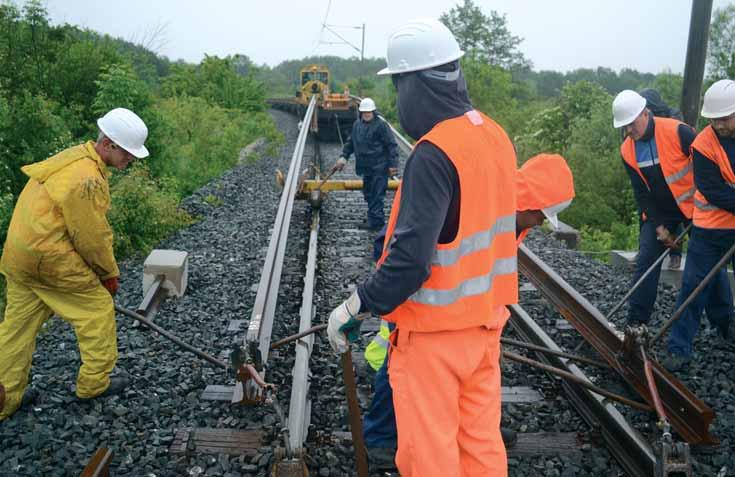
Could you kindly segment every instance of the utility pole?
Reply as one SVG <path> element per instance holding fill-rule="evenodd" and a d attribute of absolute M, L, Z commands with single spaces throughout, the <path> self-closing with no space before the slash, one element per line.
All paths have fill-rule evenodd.
<path fill-rule="evenodd" d="M 365 22 L 360 26 L 350 26 L 327 24 L 325 19 L 322 25 L 322 29 L 328 31 L 338 38 L 341 41 L 320 41 L 320 44 L 333 45 L 347 45 L 360 53 L 360 65 L 362 70 L 364 62 L 365 31 Z M 359 48 L 335 30 L 338 28 L 353 29 L 355 30 L 360 29 L 362 30 L 361 41 L 361 47 Z M 362 74 L 360 74 L 358 78 L 358 94 L 362 97 Z"/>
<path fill-rule="evenodd" d="M 362 26 L 362 33 L 361 52 L 361 63 L 362 63 L 364 59 L 364 55 L 365 35 L 365 23 L 363 23 Z"/>
<path fill-rule="evenodd" d="M 713 0 L 692 0 L 692 7 L 684 73 L 682 94 L 680 107 L 685 122 L 695 128 L 699 114 L 700 99 L 703 81 L 712 8 Z"/>
<path fill-rule="evenodd" d="M 364 68 L 364 56 L 365 34 L 365 25 L 363 22 L 362 27 L 362 35 L 361 50 L 361 54 L 360 61 L 361 73 L 358 79 L 359 83 L 358 93 L 361 97 L 363 96 L 362 85 L 363 81 L 362 80 L 362 71 Z"/>

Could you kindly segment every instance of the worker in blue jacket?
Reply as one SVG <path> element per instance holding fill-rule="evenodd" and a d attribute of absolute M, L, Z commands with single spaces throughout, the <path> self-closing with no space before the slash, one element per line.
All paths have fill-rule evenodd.
<path fill-rule="evenodd" d="M 386 122 L 377 117 L 375 102 L 370 98 L 364 98 L 359 105 L 360 118 L 354 122 L 351 135 L 345 143 L 341 155 L 335 165 L 336 170 L 342 170 L 346 164 L 348 158 L 354 153 L 356 157 L 356 173 L 363 177 L 363 194 L 368 206 L 367 220 L 359 225 L 360 228 L 376 231 L 380 230 L 385 224 L 384 203 L 389 177 L 398 174 L 398 150 L 396 141 Z"/>
<path fill-rule="evenodd" d="M 692 144 L 694 176 L 696 191 L 694 197 L 693 228 L 681 286 L 675 309 L 678 309 L 713 268 L 735 243 L 735 80 L 721 80 L 714 83 L 705 93 L 701 115 L 712 123 L 701 131 Z M 663 362 L 664 367 L 673 372 L 685 370 L 691 360 L 693 352 L 693 341 L 698 331 L 702 312 L 705 307 L 711 327 L 716 331 L 715 343 L 725 347 L 735 343 L 735 321 L 733 317 L 733 299 L 725 266 L 701 292 L 672 326 L 667 348 L 669 355 Z"/>

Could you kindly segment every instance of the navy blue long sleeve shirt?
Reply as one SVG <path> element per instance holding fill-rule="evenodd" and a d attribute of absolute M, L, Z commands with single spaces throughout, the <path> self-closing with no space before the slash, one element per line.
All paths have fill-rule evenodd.
<path fill-rule="evenodd" d="M 431 143 L 425 142 L 417 145 L 406 164 L 401 192 L 400 209 L 390 247 L 390 258 L 365 282 L 358 286 L 357 292 L 365 308 L 379 315 L 388 314 L 416 292 L 430 275 L 431 261 L 437 243 L 450 243 L 456 236 L 459 220 L 460 190 L 458 173 L 452 163 L 441 150 Z"/>
<path fill-rule="evenodd" d="M 341 154 L 346 160 L 354 153 L 356 157 L 356 171 L 358 175 L 388 174 L 388 168 L 398 168 L 398 147 L 395 139 L 387 124 L 376 116 L 370 122 L 359 119 L 354 122 L 351 134 L 345 143 Z"/>
<path fill-rule="evenodd" d="M 401 190 L 400 208 L 386 258 L 382 265 L 364 282 L 356 288 L 361 301 L 361 310 L 383 315 L 390 313 L 419 289 L 431 273 L 431 262 L 437 243 L 450 243 L 456 236 L 459 222 L 461 195 L 458 172 L 449 158 L 434 144 L 423 142 L 415 147 L 406 163 Z M 460 76 L 454 81 L 437 80 L 420 72 L 392 76 L 397 91 L 398 112 L 401 125 L 408 135 L 415 139 L 422 137 L 441 121 L 460 116 L 473 109 L 466 91 L 466 84 L 460 69 Z M 452 66 L 460 68 L 457 61 Z"/>
<path fill-rule="evenodd" d="M 661 167 L 659 163 L 646 167 L 639 168 L 645 179 L 645 183 L 636 170 L 623 161 L 627 172 L 630 178 L 636 200 L 641 212 L 645 214 L 647 219 L 657 226 L 666 223 L 683 221 L 685 218 L 678 206 L 667 184 Z M 645 133 L 639 140 L 635 142 L 637 160 L 642 161 L 658 158 L 658 153 L 655 141 L 655 124 L 652 117 Z M 688 156 L 691 149 L 691 144 L 696 136 L 694 130 L 686 124 L 680 124 L 677 130 L 682 152 Z"/>
<path fill-rule="evenodd" d="M 735 190 L 727 184 L 721 173 L 719 166 L 706 157 L 694 147 L 693 155 L 694 177 L 696 186 L 698 191 L 706 198 L 708 202 L 735 215 Z M 735 138 L 723 138 L 718 135 L 718 138 L 730 161 L 731 166 L 735 171 Z"/>

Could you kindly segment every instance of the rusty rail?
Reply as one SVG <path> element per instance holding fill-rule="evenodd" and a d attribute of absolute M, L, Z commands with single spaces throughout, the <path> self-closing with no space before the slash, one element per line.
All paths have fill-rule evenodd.
<path fill-rule="evenodd" d="M 640 355 L 632 355 L 629 360 L 620 360 L 623 350 L 623 341 L 614 332 L 599 310 L 590 303 L 532 252 L 522 244 L 518 252 L 518 263 L 520 272 L 531 281 L 534 285 L 581 334 L 622 378 L 648 403 L 653 406 L 653 399 L 649 391 L 642 361 Z M 675 377 L 662 368 L 657 362 L 651 361 L 652 370 L 657 388 L 660 392 L 664 408 L 673 428 L 690 444 L 704 444 L 713 445 L 718 443 L 718 439 L 710 433 L 709 428 L 714 416 L 714 411 L 698 398 Z"/>
<path fill-rule="evenodd" d="M 572 404 L 588 425 L 600 432 L 609 450 L 629 475 L 637 477 L 651 477 L 655 467 L 655 457 L 652 447 L 644 437 L 628 423 L 617 408 L 605 398 L 572 381 L 562 379 L 561 386 Z M 509 306 L 511 313 L 510 325 L 523 339 L 547 349 L 561 351 L 558 346 L 522 308 L 516 305 Z M 537 353 L 538 358 L 545 363 L 573 374 L 581 379 L 588 380 L 578 365 L 568 362 L 565 358 L 544 353 Z"/>
<path fill-rule="evenodd" d="M 80 475 L 80 477 L 110 477 L 109 466 L 113 458 L 114 454 L 109 448 L 101 448 L 97 450 L 88 464 Z"/>

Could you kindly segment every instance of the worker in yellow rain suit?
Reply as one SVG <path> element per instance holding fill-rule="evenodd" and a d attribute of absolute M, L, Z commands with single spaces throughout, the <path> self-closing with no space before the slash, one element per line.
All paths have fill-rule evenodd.
<path fill-rule="evenodd" d="M 109 166 L 122 170 L 134 159 L 149 156 L 144 144 L 148 132 L 144 123 L 134 112 L 118 107 L 96 121 L 101 131 L 97 142 L 89 142 L 69 148 L 46 160 L 21 168 L 29 179 L 17 202 L 10 224 L 0 264 L 0 272 L 7 278 L 7 304 L 4 321 L 0 325 L 0 381 L 5 389 L 5 401 L 0 413 L 0 422 L 11 415 L 23 404 L 37 334 L 44 322 L 55 313 L 74 327 L 78 341 L 82 364 L 76 381 L 76 394 L 81 399 L 118 393 L 128 384 L 125 378 L 109 378 L 117 359 L 116 329 L 112 296 L 117 291 L 119 272 L 113 253 L 113 234 L 106 217 L 111 201 L 108 184 Z"/>

